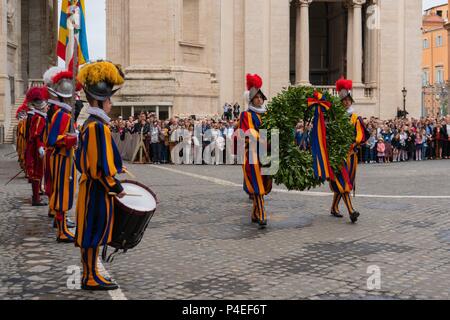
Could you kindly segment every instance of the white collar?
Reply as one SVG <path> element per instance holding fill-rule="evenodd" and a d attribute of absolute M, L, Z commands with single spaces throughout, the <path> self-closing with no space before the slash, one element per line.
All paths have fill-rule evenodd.
<path fill-rule="evenodd" d="M 352 106 L 348 108 L 347 111 L 348 114 L 351 115 L 354 113 L 354 109 Z"/>
<path fill-rule="evenodd" d="M 35 110 L 35 114 L 38 114 L 45 118 L 47 118 L 47 114 L 42 112 L 38 110 Z"/>
<path fill-rule="evenodd" d="M 35 109 L 32 109 L 28 111 L 27 114 L 34 115 L 36 111 Z"/>
<path fill-rule="evenodd" d="M 96 107 L 89 106 L 87 110 L 87 113 L 90 115 L 96 116 L 97 117 L 104 121 L 107 125 L 108 124 L 111 122 L 111 119 L 106 113 L 103 109 Z"/>
<path fill-rule="evenodd" d="M 65 103 L 58 101 L 50 99 L 48 101 L 49 104 L 55 105 L 64 109 L 69 112 L 72 112 L 72 107 L 69 105 Z"/>
<path fill-rule="evenodd" d="M 254 112 L 259 114 L 263 114 L 267 112 L 267 110 L 265 106 L 263 106 L 259 108 L 254 107 L 252 104 L 249 104 L 249 110 L 250 110 Z"/>

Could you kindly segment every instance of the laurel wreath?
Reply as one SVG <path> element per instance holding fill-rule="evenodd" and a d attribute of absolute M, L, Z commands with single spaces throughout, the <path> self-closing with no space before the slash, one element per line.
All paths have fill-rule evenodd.
<path fill-rule="evenodd" d="M 314 111 L 317 106 L 308 107 L 307 99 L 313 97 L 315 91 L 322 92 L 327 101 L 331 102 L 331 108 L 324 113 L 326 124 L 327 142 L 330 164 L 335 173 L 340 171 L 355 138 L 355 131 L 350 122 L 349 116 L 339 98 L 312 87 L 290 87 L 285 89 L 269 103 L 267 112 L 263 117 L 262 129 L 268 129 L 269 142 L 271 138 L 270 133 L 272 129 L 279 129 L 279 169 L 273 177 L 276 184 L 283 184 L 290 190 L 306 191 L 324 184 L 315 177 L 313 167 L 313 159 L 311 150 L 301 150 L 295 143 L 295 128 L 302 119 L 305 125 L 313 123 Z"/>

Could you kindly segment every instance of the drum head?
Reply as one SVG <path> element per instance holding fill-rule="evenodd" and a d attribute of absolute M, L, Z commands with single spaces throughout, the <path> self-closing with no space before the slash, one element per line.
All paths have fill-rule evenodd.
<path fill-rule="evenodd" d="M 137 211 L 144 212 L 150 212 L 156 210 L 157 202 L 155 198 L 149 191 L 142 187 L 131 182 L 123 182 L 122 186 L 127 194 L 130 194 L 134 196 L 125 196 L 121 199 L 115 199 L 127 207 Z M 140 195 L 136 197 L 135 195 Z"/>

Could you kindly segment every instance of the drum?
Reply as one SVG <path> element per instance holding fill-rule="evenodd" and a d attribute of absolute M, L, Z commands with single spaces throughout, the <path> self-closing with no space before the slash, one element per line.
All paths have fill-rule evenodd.
<path fill-rule="evenodd" d="M 120 199 L 116 197 L 114 201 L 114 219 L 112 236 L 112 240 L 108 245 L 114 248 L 126 251 L 135 247 L 140 243 L 151 219 L 156 211 L 158 200 L 155 193 L 143 184 L 133 181 L 126 181 L 121 182 L 125 192 L 130 195 Z"/>

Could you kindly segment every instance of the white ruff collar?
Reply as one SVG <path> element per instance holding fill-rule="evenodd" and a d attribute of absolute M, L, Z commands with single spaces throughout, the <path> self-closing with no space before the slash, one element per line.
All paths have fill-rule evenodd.
<path fill-rule="evenodd" d="M 96 116 L 97 117 L 104 121 L 107 125 L 108 124 L 111 122 L 111 118 L 106 114 L 104 110 L 97 107 L 88 106 L 87 113 L 90 115 Z"/>
<path fill-rule="evenodd" d="M 254 107 L 252 104 L 249 104 L 249 110 L 253 111 L 259 114 L 263 114 L 267 112 L 267 110 L 265 106 L 263 106 L 259 108 Z"/>
<path fill-rule="evenodd" d="M 35 110 L 35 114 L 38 114 L 45 118 L 47 118 L 47 114 L 42 112 L 38 110 Z"/>
<path fill-rule="evenodd" d="M 69 105 L 65 103 L 58 101 L 50 99 L 48 101 L 49 104 L 55 105 L 64 109 L 69 112 L 72 112 L 72 107 Z"/>
<path fill-rule="evenodd" d="M 347 109 L 347 112 L 350 116 L 351 115 L 354 113 L 354 109 L 355 108 L 351 107 Z"/>

